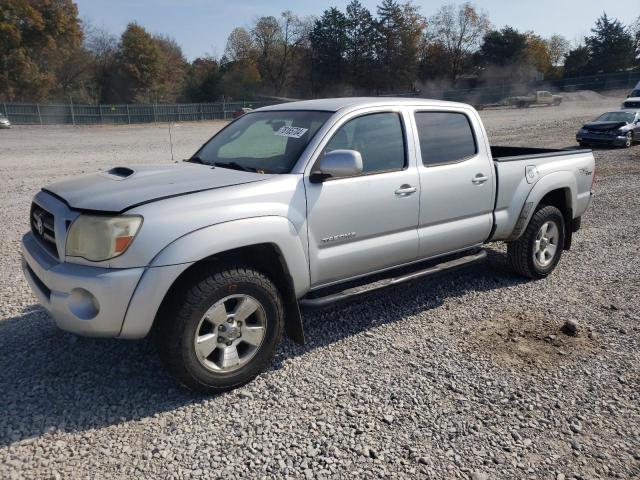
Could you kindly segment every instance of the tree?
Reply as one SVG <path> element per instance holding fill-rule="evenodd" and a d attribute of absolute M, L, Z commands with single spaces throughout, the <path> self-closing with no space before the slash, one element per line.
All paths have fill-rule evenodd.
<path fill-rule="evenodd" d="M 188 66 L 185 81 L 185 86 L 184 95 L 187 101 L 199 103 L 218 101 L 222 93 L 221 88 L 221 83 L 222 77 L 218 63 L 215 59 L 208 57 L 197 58 Z"/>
<path fill-rule="evenodd" d="M 148 94 L 159 78 L 162 67 L 162 52 L 156 40 L 141 26 L 135 23 L 129 23 L 122 35 L 119 44 L 117 59 L 123 80 L 120 95 L 124 101 L 150 99 Z"/>
<path fill-rule="evenodd" d="M 376 34 L 376 23 L 370 11 L 357 0 L 352 0 L 347 6 L 344 20 L 344 54 L 348 80 L 355 90 L 369 92 L 375 84 L 375 76 L 376 54 L 375 50 Z M 339 23 L 341 28 L 343 24 Z"/>
<path fill-rule="evenodd" d="M 512 65 L 521 61 L 525 54 L 527 46 L 527 36 L 522 34 L 512 27 L 507 26 L 499 30 L 492 30 L 486 33 L 479 51 L 479 56 L 483 64 L 503 66 Z"/>
<path fill-rule="evenodd" d="M 558 34 L 554 34 L 546 40 L 547 48 L 550 58 L 551 64 L 556 67 L 562 65 L 564 62 L 565 58 L 571 49 L 571 44 L 566 38 Z"/>
<path fill-rule="evenodd" d="M 596 22 L 596 26 L 592 30 L 592 35 L 585 38 L 585 42 L 590 54 L 589 69 L 594 73 L 604 72 L 605 73 L 621 71 L 633 66 L 636 54 L 633 36 L 624 26 L 620 21 L 610 19 L 605 12 Z"/>
<path fill-rule="evenodd" d="M 550 54 L 545 41 L 542 37 L 536 35 L 532 32 L 526 32 L 526 45 L 524 53 L 525 57 L 523 60 L 527 63 L 535 67 L 535 69 L 546 77 L 552 72 L 552 63 Z"/>
<path fill-rule="evenodd" d="M 257 59 L 258 68 L 263 79 L 274 94 L 279 95 L 285 87 L 294 58 L 297 47 L 304 39 L 303 34 L 305 30 L 303 23 L 300 19 L 289 11 L 285 11 L 281 15 L 280 21 L 272 16 L 259 18 L 252 30 L 251 35 L 258 54 Z"/>
<path fill-rule="evenodd" d="M 51 95 L 60 94 L 61 86 L 56 75 L 80 46 L 82 41 L 82 33 L 76 5 L 70 0 L 0 0 L 0 96 L 8 100 L 35 101 L 46 99 Z"/>
<path fill-rule="evenodd" d="M 88 51 L 91 56 L 91 65 L 92 77 L 90 85 L 92 101 L 95 103 L 109 103 L 112 99 L 117 97 L 116 89 L 117 75 L 117 62 L 116 58 L 118 51 L 118 41 L 117 37 L 104 29 L 95 26 L 85 22 L 83 28 L 85 36 L 84 41 L 84 48 Z"/>
<path fill-rule="evenodd" d="M 400 27 L 402 20 L 402 10 L 399 3 L 395 0 L 383 0 L 381 4 L 377 7 L 378 20 L 377 24 L 378 30 L 378 35 L 376 49 L 379 62 L 379 66 L 381 71 L 379 75 L 379 86 L 386 91 L 392 91 L 394 87 L 398 73 L 403 67 L 400 63 L 400 52 L 401 48 Z"/>
<path fill-rule="evenodd" d="M 454 83 L 463 70 L 465 61 L 477 50 L 490 25 L 487 13 L 479 12 L 469 3 L 465 3 L 459 6 L 451 5 L 443 6 L 430 20 L 430 39 L 443 49 L 449 69 L 450 80 Z"/>
<path fill-rule="evenodd" d="M 332 86 L 340 86 L 345 79 L 345 53 L 347 49 L 347 38 L 346 31 L 347 17 L 335 7 L 324 11 L 321 18 L 316 21 L 310 35 L 310 42 L 312 53 L 312 87 L 315 93 L 325 90 Z"/>
<path fill-rule="evenodd" d="M 589 62 L 590 64 L 590 53 L 588 48 L 583 45 L 579 45 L 567 54 L 564 65 L 564 76 L 569 77 L 582 76 L 588 74 L 590 71 Z"/>
<path fill-rule="evenodd" d="M 160 63 L 157 76 L 154 80 L 151 90 L 154 102 L 176 102 L 182 94 L 185 87 L 185 83 L 188 66 L 181 48 L 174 39 L 163 35 L 154 35 L 153 38 L 160 52 Z"/>

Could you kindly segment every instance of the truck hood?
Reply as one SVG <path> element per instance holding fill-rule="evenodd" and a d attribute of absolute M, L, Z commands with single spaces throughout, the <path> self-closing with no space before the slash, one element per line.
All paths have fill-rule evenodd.
<path fill-rule="evenodd" d="M 107 212 L 120 212 L 139 205 L 166 198 L 208 190 L 265 180 L 273 175 L 241 171 L 199 164 L 184 163 L 122 167 L 115 167 L 107 171 L 76 177 L 49 185 L 42 189 L 64 200 L 73 209 Z"/>
<path fill-rule="evenodd" d="M 585 124 L 583 128 L 591 130 L 599 130 L 604 131 L 617 129 L 627 125 L 627 122 L 621 121 L 602 121 L 600 122 L 593 122 Z"/>

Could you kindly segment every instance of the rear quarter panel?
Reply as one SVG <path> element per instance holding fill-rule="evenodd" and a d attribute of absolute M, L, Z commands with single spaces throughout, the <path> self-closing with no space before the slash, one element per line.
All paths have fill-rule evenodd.
<path fill-rule="evenodd" d="M 591 195 L 590 190 L 595 168 L 595 163 L 592 151 L 582 150 L 573 154 L 541 157 L 531 157 L 520 160 L 502 161 L 495 161 L 498 183 L 495 213 L 496 228 L 492 240 L 504 240 L 510 238 L 518 220 L 527 204 L 532 204 L 523 219 L 526 225 L 534 212 L 535 208 L 546 194 L 554 190 L 563 189 L 567 196 L 568 204 L 572 210 L 573 218 L 583 215 L 589 205 Z M 526 177 L 526 170 L 528 166 L 537 167 L 538 175 L 530 184 Z"/>

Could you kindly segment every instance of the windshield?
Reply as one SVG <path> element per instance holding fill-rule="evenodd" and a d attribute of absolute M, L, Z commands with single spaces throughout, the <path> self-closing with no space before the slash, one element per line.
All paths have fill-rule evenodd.
<path fill-rule="evenodd" d="M 634 89 L 629 96 L 630 97 L 640 97 L 640 89 Z"/>
<path fill-rule="evenodd" d="M 261 173 L 289 173 L 309 142 L 320 128 L 332 114 L 331 112 L 317 111 L 265 111 L 245 114 L 230 124 L 209 140 L 189 161 L 202 163 L 241 170 L 254 171 Z"/>
<path fill-rule="evenodd" d="M 604 114 L 597 118 L 597 121 L 608 121 L 625 122 L 629 123 L 633 122 L 635 115 L 632 113 L 624 112 L 609 112 Z"/>

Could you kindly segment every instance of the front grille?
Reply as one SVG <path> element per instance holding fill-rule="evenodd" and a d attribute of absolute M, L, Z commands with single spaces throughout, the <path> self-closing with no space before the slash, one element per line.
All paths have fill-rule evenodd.
<path fill-rule="evenodd" d="M 31 209 L 30 220 L 32 232 L 44 248 L 55 257 L 58 258 L 58 255 L 56 243 L 54 223 L 54 216 L 35 203 L 33 203 Z"/>

